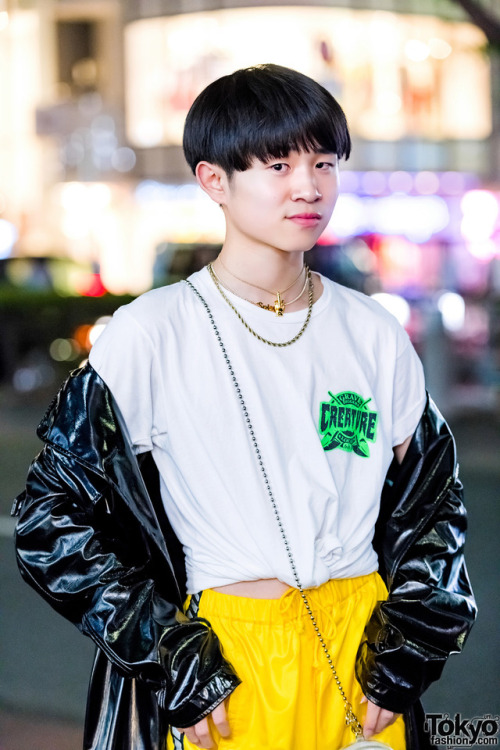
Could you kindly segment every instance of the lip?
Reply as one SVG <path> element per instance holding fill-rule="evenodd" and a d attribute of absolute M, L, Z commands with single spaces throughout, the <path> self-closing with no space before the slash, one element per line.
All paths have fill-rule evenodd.
<path fill-rule="evenodd" d="M 289 220 L 301 226 L 309 227 L 316 226 L 320 221 L 322 217 L 321 214 L 315 213 L 308 213 L 304 212 L 286 217 Z"/>

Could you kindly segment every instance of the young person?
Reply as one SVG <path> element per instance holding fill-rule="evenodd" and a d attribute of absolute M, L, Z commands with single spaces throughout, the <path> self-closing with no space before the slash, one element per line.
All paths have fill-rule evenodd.
<path fill-rule="evenodd" d="M 32 465 L 25 492 L 17 499 L 17 552 L 22 574 L 53 606 L 96 642 L 98 650 L 90 687 L 84 746 L 98 750 L 217 747 L 221 750 L 289 750 L 343 747 L 362 731 L 398 749 L 425 747 L 418 699 L 431 681 L 438 678 L 449 653 L 460 650 L 476 613 L 462 554 L 466 523 L 452 435 L 425 391 L 422 367 L 403 328 L 375 302 L 310 271 L 303 258 L 329 222 L 339 191 L 338 160 L 349 156 L 351 144 L 344 113 L 326 89 L 300 73 L 272 64 L 235 72 L 210 84 L 193 104 L 186 121 L 183 149 L 200 185 L 225 214 L 226 238 L 217 260 L 182 283 L 151 291 L 118 311 L 91 351 L 89 364 L 69 377 L 38 428 L 45 447 Z"/>

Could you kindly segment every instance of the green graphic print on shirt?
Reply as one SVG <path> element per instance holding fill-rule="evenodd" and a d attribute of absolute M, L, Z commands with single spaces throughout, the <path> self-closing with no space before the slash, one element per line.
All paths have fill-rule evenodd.
<path fill-rule="evenodd" d="M 332 400 L 320 403 L 319 429 L 322 446 L 326 451 L 338 448 L 348 452 L 352 452 L 363 457 L 369 457 L 369 442 L 375 442 L 378 417 L 377 412 L 369 410 L 367 406 L 371 399 L 364 400 L 359 394 L 347 391 L 335 395 L 328 391 Z"/>

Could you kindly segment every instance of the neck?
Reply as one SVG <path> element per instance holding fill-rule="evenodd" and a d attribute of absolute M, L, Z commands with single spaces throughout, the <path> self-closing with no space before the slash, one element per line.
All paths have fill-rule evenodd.
<path fill-rule="evenodd" d="M 265 253 L 256 251 L 242 252 L 232 252 L 223 247 L 213 267 L 229 280 L 229 275 L 233 274 L 232 280 L 233 284 L 241 289 L 243 284 L 248 292 L 249 287 L 260 287 L 274 292 L 282 291 L 291 285 L 299 276 L 304 264 L 304 252 L 291 253 L 278 251 Z M 301 276 L 296 283 L 303 283 Z M 239 282 L 234 278 L 238 276 Z"/>

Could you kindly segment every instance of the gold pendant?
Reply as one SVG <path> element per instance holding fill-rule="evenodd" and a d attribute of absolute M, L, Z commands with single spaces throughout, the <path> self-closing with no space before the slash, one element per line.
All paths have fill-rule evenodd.
<path fill-rule="evenodd" d="M 284 312 L 285 307 L 285 303 L 283 301 L 279 292 L 277 292 L 277 297 L 274 304 L 274 310 L 276 315 L 278 316 L 282 316 Z"/>

